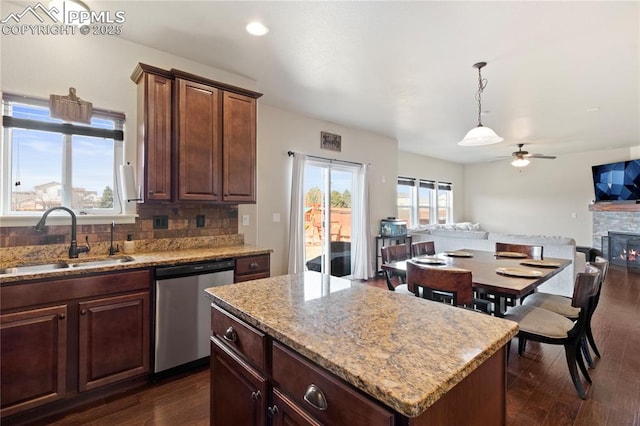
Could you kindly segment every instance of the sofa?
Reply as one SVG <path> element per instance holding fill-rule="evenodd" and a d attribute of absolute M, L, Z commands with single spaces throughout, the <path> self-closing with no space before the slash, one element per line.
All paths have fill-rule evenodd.
<path fill-rule="evenodd" d="M 542 245 L 544 258 L 557 258 L 568 259 L 573 262 L 557 275 L 541 285 L 538 290 L 571 297 L 573 293 L 575 274 L 584 270 L 586 260 L 584 253 L 577 251 L 575 240 L 569 237 L 537 235 L 521 235 L 505 233 L 489 232 L 481 229 L 479 225 L 467 222 L 457 223 L 458 224 L 433 225 L 409 230 L 408 232 L 412 237 L 412 242 L 425 241 L 434 241 L 436 252 L 440 252 L 461 249 L 470 249 L 488 251 L 495 251 L 495 243 L 500 242 L 516 244 Z"/>

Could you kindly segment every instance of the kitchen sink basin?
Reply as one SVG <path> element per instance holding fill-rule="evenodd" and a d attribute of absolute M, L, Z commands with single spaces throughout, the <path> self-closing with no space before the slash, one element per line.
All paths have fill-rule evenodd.
<path fill-rule="evenodd" d="M 15 266 L 17 267 L 4 268 L 0 269 L 0 274 L 7 274 L 30 273 L 42 273 L 56 270 L 61 269 L 69 268 L 69 264 L 65 262 L 55 262 L 53 263 L 38 264 Z"/>
<path fill-rule="evenodd" d="M 135 259 L 127 256 L 125 257 L 112 258 L 96 260 L 78 261 L 69 265 L 72 268 L 77 268 L 100 267 L 116 265 L 131 262 Z"/>

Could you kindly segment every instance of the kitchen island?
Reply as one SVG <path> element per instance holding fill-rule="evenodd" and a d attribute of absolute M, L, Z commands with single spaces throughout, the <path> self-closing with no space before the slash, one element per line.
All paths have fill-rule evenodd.
<path fill-rule="evenodd" d="M 287 415 L 303 424 L 325 423 L 342 424 L 504 424 L 506 415 L 506 345 L 517 332 L 517 324 L 480 313 L 395 293 L 363 284 L 314 272 L 273 277 L 230 286 L 215 287 L 205 290 L 212 301 L 212 424 L 226 417 L 227 400 L 237 400 L 241 395 L 227 395 L 233 391 L 227 376 L 243 376 L 248 387 L 257 386 L 251 397 L 256 403 L 249 424 L 264 424 L 267 417 L 273 417 L 274 424 L 281 424 L 277 418 Z M 353 401 L 340 411 L 341 402 L 348 401 L 349 392 L 355 394 Z M 345 394 L 330 394 L 334 389 L 343 390 Z M 371 414 L 375 420 L 362 418 Z M 220 389 L 221 383 L 229 387 Z M 361 411 L 358 404 L 365 404 Z"/>

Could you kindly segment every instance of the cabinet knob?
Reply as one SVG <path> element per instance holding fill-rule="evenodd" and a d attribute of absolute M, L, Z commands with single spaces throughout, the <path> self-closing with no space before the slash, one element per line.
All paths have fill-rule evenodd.
<path fill-rule="evenodd" d="M 276 405 L 272 405 L 274 406 L 267 408 L 268 413 L 269 417 L 273 417 L 278 413 L 278 409 Z"/>
<path fill-rule="evenodd" d="M 148 192 L 149 195 L 154 195 L 154 191 L 151 190 L 149 191 Z"/>
<path fill-rule="evenodd" d="M 305 401 L 313 407 L 321 411 L 325 411 L 328 407 L 327 401 L 325 396 L 323 392 L 319 387 L 314 384 L 308 385 L 308 387 L 303 398 Z"/>
<path fill-rule="evenodd" d="M 251 398 L 255 401 L 259 400 L 261 397 L 261 393 L 259 390 L 251 393 Z"/>
<path fill-rule="evenodd" d="M 251 269 L 257 269 L 259 267 L 259 263 L 257 262 L 252 262 L 249 267 Z"/>
<path fill-rule="evenodd" d="M 66 315 L 64 313 L 60 313 L 58 316 L 58 318 L 62 320 L 66 318 Z"/>
<path fill-rule="evenodd" d="M 87 312 L 86 309 L 81 309 L 80 312 L 81 315 L 86 315 Z"/>
<path fill-rule="evenodd" d="M 234 330 L 232 326 L 231 326 L 224 332 L 223 337 L 224 339 L 230 342 L 235 342 L 238 340 L 238 336 L 236 331 Z"/>

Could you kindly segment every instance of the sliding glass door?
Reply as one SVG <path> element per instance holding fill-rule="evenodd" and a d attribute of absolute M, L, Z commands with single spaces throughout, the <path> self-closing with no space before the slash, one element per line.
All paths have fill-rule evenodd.
<path fill-rule="evenodd" d="M 305 230 L 305 262 L 308 269 L 336 276 L 344 276 L 351 275 L 352 207 L 352 197 L 358 167 L 351 165 L 322 160 L 307 160 L 304 175 L 304 189 L 305 197 L 304 208 Z"/>

